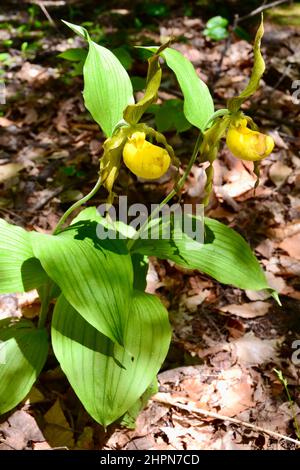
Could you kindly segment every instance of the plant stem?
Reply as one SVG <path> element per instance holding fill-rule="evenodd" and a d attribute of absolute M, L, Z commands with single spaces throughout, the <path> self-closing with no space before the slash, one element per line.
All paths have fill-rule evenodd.
<path fill-rule="evenodd" d="M 192 153 L 191 157 L 187 166 L 184 173 L 176 186 L 176 190 L 174 187 L 172 190 L 154 210 L 150 215 L 143 225 L 142 225 L 133 238 L 130 239 L 127 244 L 127 249 L 130 251 L 138 238 L 139 238 L 139 234 L 145 230 L 149 223 L 161 210 L 182 188 L 186 180 L 197 157 L 199 150 L 200 145 L 202 141 L 202 137 L 203 135 L 201 131 L 200 131 Z"/>
<path fill-rule="evenodd" d="M 43 328 L 45 325 L 49 308 L 50 297 L 50 293 L 53 286 L 52 280 L 47 283 L 38 290 L 39 296 L 41 300 L 41 308 L 40 310 L 38 324 L 38 328 Z"/>
<path fill-rule="evenodd" d="M 296 432 L 297 438 L 300 439 L 300 431 L 298 423 L 295 409 L 294 405 L 294 401 L 292 400 L 288 387 L 286 378 L 284 382 L 283 381 L 284 386 L 288 399 L 292 413 L 294 423 Z"/>
<path fill-rule="evenodd" d="M 88 194 L 78 201 L 77 201 L 64 213 L 53 232 L 53 235 L 57 234 L 58 231 L 60 231 L 61 227 L 72 212 L 79 207 L 85 203 L 94 196 L 101 186 L 101 177 L 99 177 L 94 187 Z"/>

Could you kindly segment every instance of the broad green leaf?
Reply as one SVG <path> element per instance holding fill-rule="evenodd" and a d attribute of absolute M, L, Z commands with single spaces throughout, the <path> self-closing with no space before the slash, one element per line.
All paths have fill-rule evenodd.
<path fill-rule="evenodd" d="M 155 256 L 162 259 L 169 259 L 175 262 L 179 265 L 189 269 L 196 269 L 209 275 L 220 282 L 226 284 L 230 284 L 242 289 L 259 290 L 269 288 L 265 275 L 251 249 L 244 239 L 232 229 L 219 222 L 205 217 L 204 231 L 204 243 L 199 243 L 189 236 L 182 232 L 180 225 L 172 229 L 170 239 L 138 239 L 133 246 L 132 251 L 151 256 Z"/>
<path fill-rule="evenodd" d="M 112 51 L 117 58 L 125 69 L 129 71 L 132 67 L 133 63 L 133 59 L 127 47 L 126 46 L 122 46 L 112 50 Z"/>
<path fill-rule="evenodd" d="M 228 26 L 228 19 L 221 16 L 214 16 L 208 20 L 206 24 L 206 28 L 210 28 L 209 29 L 217 27 L 222 27 L 224 28 Z"/>
<path fill-rule="evenodd" d="M 125 69 L 115 55 L 108 49 L 95 43 L 90 38 L 86 29 L 80 26 L 64 21 L 76 34 L 78 34 L 88 41 L 89 49 L 87 57 L 83 68 L 84 82 L 84 89 L 83 93 L 85 105 L 91 114 L 93 118 L 99 125 L 107 137 L 111 137 L 116 126 L 121 120 L 123 116 L 123 112 L 127 105 L 134 102 L 132 85 L 129 77 Z"/>
<path fill-rule="evenodd" d="M 155 121 L 156 127 L 158 131 L 163 133 L 167 131 L 174 130 L 180 133 L 186 131 L 192 127 L 188 120 L 185 117 L 183 110 L 183 101 L 176 99 L 171 99 L 164 102 L 160 105 L 152 105 L 152 107 L 148 109 L 149 112 L 153 112 L 155 116 Z"/>
<path fill-rule="evenodd" d="M 147 281 L 146 279 L 149 266 L 149 264 L 148 257 L 137 253 L 136 253 L 132 255 L 132 262 L 134 274 L 134 288 L 143 292 L 145 291 L 147 285 Z"/>
<path fill-rule="evenodd" d="M 159 61 L 160 57 L 160 53 L 165 50 L 168 44 L 165 44 L 159 48 L 155 54 L 148 59 L 148 69 L 145 92 L 143 97 L 138 103 L 127 106 L 124 112 L 124 120 L 133 125 L 138 123 L 144 113 L 149 106 L 157 100 L 159 85 L 160 87 L 162 73 Z"/>
<path fill-rule="evenodd" d="M 133 283 L 133 275 L 131 259 L 123 240 L 100 240 L 97 236 L 97 223 L 92 221 L 79 221 L 58 235 L 54 236 L 32 233 L 32 244 L 34 252 L 49 276 L 60 288 L 65 297 L 76 310 L 94 327 L 113 340 L 123 344 L 125 326 L 127 319 L 129 304 Z"/>
<path fill-rule="evenodd" d="M 260 80 L 265 70 L 265 63 L 261 53 L 261 49 L 260 48 L 261 44 L 261 40 L 264 33 L 263 18 L 262 16 L 261 23 L 256 34 L 253 51 L 254 53 L 254 63 L 250 79 L 248 84 L 241 94 L 237 97 L 234 97 L 228 100 L 228 108 L 230 112 L 235 112 L 239 110 L 243 102 L 248 98 L 258 89 Z"/>
<path fill-rule="evenodd" d="M 206 123 L 211 117 L 214 112 L 214 105 L 211 95 L 207 86 L 200 78 L 197 74 L 191 62 L 177 50 L 170 48 L 168 48 L 161 53 L 164 58 L 168 66 L 172 69 L 176 76 L 184 96 L 184 113 L 188 121 L 196 127 L 204 131 Z M 156 52 L 158 48 L 154 47 L 150 47 L 152 51 Z"/>
<path fill-rule="evenodd" d="M 220 26 L 216 26 L 212 28 L 205 28 L 203 32 L 203 34 L 213 40 L 219 41 L 225 39 L 229 36 L 229 33 L 226 28 Z"/>
<path fill-rule="evenodd" d="M 32 323 L 26 320 L 22 320 L 14 322 L 10 319 L 0 320 L 0 414 L 7 412 L 17 405 L 26 397 L 37 378 L 46 360 L 48 351 L 48 336 L 45 329 L 38 329 L 34 327 Z"/>
<path fill-rule="evenodd" d="M 11 292 L 22 292 L 37 288 L 47 281 L 47 276 L 38 260 L 34 256 L 31 246 L 29 233 L 20 227 L 8 224 L 4 219 L 0 219 L 0 294 Z"/>
<path fill-rule="evenodd" d="M 135 429 L 136 425 L 136 420 L 141 411 L 146 407 L 150 398 L 159 391 L 159 384 L 156 376 L 155 378 L 143 394 L 130 408 L 125 414 L 122 418 L 120 425 L 130 429 Z"/>
<path fill-rule="evenodd" d="M 121 221 L 117 221 L 113 224 L 109 224 L 109 223 L 105 218 L 100 215 L 95 206 L 82 210 L 72 222 L 72 225 L 82 221 L 93 221 L 100 225 L 104 226 L 110 232 L 110 236 L 113 236 L 113 232 L 115 232 L 115 238 L 122 236 L 124 240 L 133 237 L 136 232 L 134 228 L 127 225 Z M 131 258 L 132 258 L 132 262 L 134 278 L 133 285 L 134 289 L 145 291 L 146 285 L 146 278 L 149 265 L 147 256 L 138 254 L 133 254 Z"/>
<path fill-rule="evenodd" d="M 84 61 L 86 58 L 87 54 L 87 50 L 83 48 L 70 48 L 63 52 L 58 55 L 57 57 L 67 60 L 67 61 L 76 62 Z"/>
<path fill-rule="evenodd" d="M 78 215 L 72 220 L 71 225 L 77 224 L 78 222 L 82 222 L 87 221 L 101 223 L 102 218 L 98 211 L 96 206 L 90 206 L 80 211 Z"/>
<path fill-rule="evenodd" d="M 130 79 L 126 71 L 114 54 L 110 51 L 102 46 L 98 45 L 90 40 L 89 43 L 89 52 L 83 69 L 84 79 L 84 89 L 83 93 L 85 105 L 90 112 L 93 118 L 100 126 L 104 132 L 108 137 L 112 136 L 114 129 L 123 117 L 123 112 L 127 105 L 134 102 L 132 86 Z"/>
<path fill-rule="evenodd" d="M 170 341 L 170 329 L 167 312 L 159 300 L 154 296 L 136 291 L 131 300 L 130 311 L 125 330 L 125 338 L 126 350 L 118 345 L 113 343 L 83 319 L 61 295 L 55 307 L 52 325 L 52 341 L 54 352 L 62 368 L 74 390 L 90 415 L 105 427 L 123 415 L 139 398 L 145 391 L 159 370 L 167 353 Z"/>
<path fill-rule="evenodd" d="M 144 77 L 136 76 L 132 76 L 131 79 L 132 84 L 134 92 L 141 91 L 145 88 L 146 84 L 146 80 Z"/>
<path fill-rule="evenodd" d="M 114 220 L 109 221 L 101 215 L 98 211 L 99 207 L 91 206 L 81 211 L 73 220 L 71 224 L 72 225 L 82 221 L 91 222 L 95 222 L 100 225 L 97 226 L 97 230 L 99 230 L 100 226 L 104 227 L 107 232 L 110 232 L 107 238 L 114 239 L 120 238 L 124 240 L 131 238 L 135 235 L 136 231 L 134 227 L 128 225 L 120 220 L 112 221 Z"/>
<path fill-rule="evenodd" d="M 228 20 L 225 18 L 221 16 L 216 16 L 212 18 L 206 23 L 206 28 L 204 29 L 203 34 L 211 39 L 216 40 L 221 40 L 226 38 L 229 34 L 227 30 Z"/>

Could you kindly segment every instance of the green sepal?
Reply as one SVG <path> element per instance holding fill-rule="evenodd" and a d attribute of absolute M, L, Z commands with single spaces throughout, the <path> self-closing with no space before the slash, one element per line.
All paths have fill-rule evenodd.
<path fill-rule="evenodd" d="M 207 178 L 205 188 L 205 194 L 203 202 L 205 206 L 208 204 L 212 188 L 213 182 L 213 162 L 217 157 L 220 144 L 220 141 L 225 134 L 230 122 L 230 118 L 227 114 L 223 118 L 219 118 L 204 134 L 203 140 L 200 149 L 200 158 L 202 163 L 207 162 L 211 164 L 205 169 Z"/>
<path fill-rule="evenodd" d="M 118 175 L 121 164 L 122 158 L 122 153 L 128 136 L 130 131 L 129 127 L 124 126 L 119 129 L 113 137 L 109 138 L 105 141 L 103 145 L 104 151 L 102 158 L 100 160 L 100 174 L 103 185 L 109 193 L 107 201 L 108 204 L 112 204 L 115 195 L 112 190 L 115 181 Z"/>
<path fill-rule="evenodd" d="M 263 18 L 263 14 L 261 17 L 261 22 L 256 34 L 253 50 L 254 54 L 254 62 L 252 71 L 250 79 L 248 84 L 239 96 L 235 97 L 229 99 L 227 105 L 228 109 L 232 114 L 238 111 L 243 103 L 245 101 L 258 90 L 260 80 L 265 70 L 265 63 L 261 53 L 261 40 L 264 33 Z"/>
<path fill-rule="evenodd" d="M 161 81 L 162 73 L 161 67 L 159 61 L 160 57 L 160 53 L 166 49 L 169 46 L 169 42 L 160 47 L 155 54 L 148 59 L 148 69 L 145 92 L 143 97 L 138 103 L 134 104 L 129 104 L 126 108 L 124 112 L 123 116 L 126 122 L 133 125 L 137 124 L 140 120 L 142 116 L 147 109 L 152 103 L 156 102 L 158 95 L 158 90 L 160 86 Z"/>

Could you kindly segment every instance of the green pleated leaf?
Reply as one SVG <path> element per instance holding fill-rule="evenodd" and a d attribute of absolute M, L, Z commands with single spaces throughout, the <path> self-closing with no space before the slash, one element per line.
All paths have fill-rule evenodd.
<path fill-rule="evenodd" d="M 46 330 L 42 329 L 36 329 L 30 321 L 22 320 L 14 323 L 10 319 L 0 320 L 0 414 L 7 412 L 17 405 L 26 397 L 37 378 L 46 360 L 48 351 L 48 336 Z"/>
<path fill-rule="evenodd" d="M 37 288 L 47 281 L 47 276 L 40 263 L 34 256 L 31 245 L 29 233 L 20 227 L 11 225 L 2 219 L 0 219 L 0 294 L 11 292 L 22 292 Z"/>
<path fill-rule="evenodd" d="M 170 339 L 170 329 L 167 312 L 158 299 L 154 296 L 135 291 L 131 303 L 125 331 L 125 338 L 126 350 L 118 345 L 113 343 L 83 319 L 70 305 L 62 295 L 59 299 L 55 308 L 52 324 L 52 340 L 54 352 L 71 385 L 88 412 L 95 420 L 105 427 L 123 415 L 138 399 L 148 387 L 159 370 L 168 350 Z"/>
<path fill-rule="evenodd" d="M 209 120 L 214 112 L 214 105 L 211 95 L 207 86 L 200 78 L 197 74 L 191 62 L 177 50 L 170 48 L 168 48 L 161 53 L 168 66 L 175 74 L 181 89 L 184 96 L 184 113 L 188 121 L 196 127 L 204 131 Z M 149 48 L 150 49 L 155 52 L 159 49 L 156 47 Z"/>
<path fill-rule="evenodd" d="M 247 99 L 258 89 L 260 80 L 265 70 L 265 63 L 261 53 L 261 49 L 260 48 L 261 44 L 261 40 L 264 33 L 263 17 L 262 15 L 261 23 L 257 31 L 254 43 L 253 51 L 254 53 L 254 62 L 252 71 L 250 79 L 248 84 L 241 94 L 237 97 L 230 98 L 228 101 L 228 108 L 230 112 L 235 112 L 239 110 L 243 102 Z"/>
<path fill-rule="evenodd" d="M 79 212 L 79 214 L 72 220 L 71 225 L 75 225 L 79 222 L 83 222 L 83 223 L 88 221 L 92 222 L 101 223 L 102 219 L 102 218 L 98 211 L 96 206 L 91 206 L 86 208 L 85 208 Z"/>
<path fill-rule="evenodd" d="M 116 126 L 123 119 L 123 112 L 127 105 L 134 102 L 133 91 L 131 81 L 125 69 L 117 58 L 111 51 L 104 47 L 97 44 L 91 40 L 86 29 L 80 26 L 64 21 L 65 24 L 78 34 L 88 41 L 89 49 L 87 57 L 83 67 L 84 85 L 84 89 L 83 93 L 85 105 L 91 114 L 93 118 L 99 125 L 107 137 L 111 137 Z"/>
<path fill-rule="evenodd" d="M 51 279 L 57 284 L 68 301 L 90 324 L 114 341 L 123 344 L 125 324 L 127 320 L 129 300 L 131 295 L 133 282 L 133 275 L 131 259 L 123 240 L 100 240 L 97 236 L 97 222 L 87 220 L 78 222 L 56 236 L 50 236 L 32 232 L 32 244 L 35 255 L 40 260 L 43 267 Z"/>
<path fill-rule="evenodd" d="M 146 240 L 138 239 L 133 246 L 132 251 L 151 256 L 155 256 L 162 259 L 169 259 L 175 262 L 179 265 L 189 269 L 196 269 L 209 275 L 220 282 L 226 284 L 230 284 L 242 289 L 259 290 L 269 288 L 268 284 L 263 271 L 258 261 L 252 252 L 251 248 L 241 236 L 233 230 L 225 225 L 213 219 L 205 218 L 204 233 L 204 243 L 198 242 L 186 234 L 182 232 L 180 226 L 172 227 L 170 239 L 150 239 Z"/>
<path fill-rule="evenodd" d="M 110 51 L 102 46 L 97 45 L 94 41 L 89 41 L 89 52 L 83 69 L 84 81 L 84 89 L 83 93 L 85 105 L 91 114 L 94 120 L 99 124 L 106 136 L 110 137 L 117 125 L 123 117 L 123 112 L 127 105 L 134 102 L 132 85 L 129 77 L 126 71 L 114 54 Z"/>

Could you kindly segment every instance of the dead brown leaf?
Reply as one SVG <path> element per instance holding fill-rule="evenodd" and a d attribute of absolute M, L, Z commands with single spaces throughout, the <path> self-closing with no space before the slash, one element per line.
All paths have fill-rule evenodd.
<path fill-rule="evenodd" d="M 23 165 L 20 163 L 6 163 L 8 164 L 0 165 L 0 183 L 2 183 L 9 179 L 13 178 L 18 175 L 19 172 L 23 169 Z"/>
<path fill-rule="evenodd" d="M 278 246 L 283 250 L 288 253 L 291 257 L 300 261 L 300 232 L 290 237 L 285 238 Z"/>
<path fill-rule="evenodd" d="M 249 332 L 242 337 L 232 342 L 231 344 L 234 349 L 235 353 L 240 364 L 243 364 L 247 366 L 254 366 L 261 365 L 268 362 L 275 362 L 277 358 L 278 353 L 276 340 L 263 340 L 257 337 L 251 332 Z"/>
<path fill-rule="evenodd" d="M 233 304 L 222 307 L 219 309 L 223 312 L 228 313 L 239 316 L 243 318 L 253 318 L 263 316 L 267 314 L 272 304 L 266 302 L 260 301 L 256 301 L 254 302 L 241 304 L 241 305 L 237 304 Z"/>
<path fill-rule="evenodd" d="M 73 432 L 71 429 L 69 424 L 66 419 L 61 407 L 59 399 L 57 399 L 53 406 L 52 406 L 44 416 L 46 423 L 44 430 L 44 434 L 49 444 L 53 447 L 58 447 L 62 445 L 62 444 L 68 448 L 74 448 L 74 441 Z"/>

